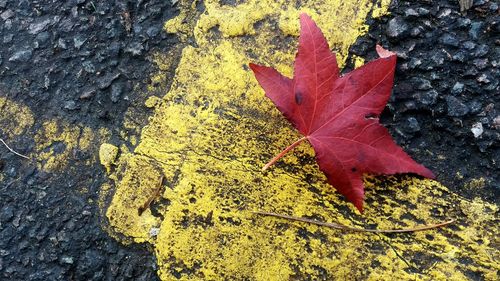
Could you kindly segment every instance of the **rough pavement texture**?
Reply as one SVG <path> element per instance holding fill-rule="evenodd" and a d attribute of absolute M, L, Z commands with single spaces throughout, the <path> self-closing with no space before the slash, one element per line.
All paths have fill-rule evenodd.
<path fill-rule="evenodd" d="M 393 1 L 391 7 L 391 15 L 372 22 L 369 34 L 360 39 L 351 49 L 352 54 L 373 59 L 376 55 L 372 47 L 377 42 L 398 53 L 398 63 L 393 94 L 387 109 L 382 117 L 382 121 L 399 144 L 415 159 L 435 172 L 439 181 L 452 190 L 469 198 L 480 196 L 493 202 L 498 202 L 500 191 L 500 68 L 500 25 L 499 4 L 495 1 L 475 1 L 473 6 L 466 15 L 460 14 L 458 4 L 454 1 Z"/>
<path fill-rule="evenodd" d="M 362 38 L 351 49 L 354 54 L 370 59 L 375 56 L 372 47 L 376 41 L 398 52 L 400 57 L 393 99 L 383 121 L 397 141 L 418 161 L 433 169 L 444 185 L 471 198 L 479 195 L 490 201 L 498 202 L 500 152 L 499 70 L 500 20 L 496 1 L 477 0 L 466 16 L 460 15 L 457 1 L 393 1 L 392 16 L 371 22 L 370 34 Z M 59 117 L 76 127 L 109 128 L 115 139 L 127 107 L 136 107 L 145 112 L 135 120 L 140 128 L 148 114 L 142 106 L 144 98 L 141 90 L 149 83 L 148 78 L 153 66 L 146 56 L 156 49 L 166 50 L 176 43 L 175 36 L 168 36 L 161 31 L 162 24 L 175 13 L 169 1 L 88 1 L 84 0 L 62 1 L 0 1 L 0 95 L 29 106 L 35 116 L 34 131 L 46 120 Z M 71 167 L 64 172 L 45 172 L 0 147 L 0 170 L 3 175 L 0 185 L 0 280 L 156 280 L 154 257 L 140 246 L 121 246 L 101 229 L 102 217 L 96 205 L 98 189 L 102 182 L 104 171 L 95 161 L 90 165 L 85 161 L 98 152 L 96 143 L 87 151 L 76 150 L 71 152 Z M 28 134 L 7 140 L 19 152 L 28 153 L 34 146 Z M 0 128 L 0 137 L 6 139 L 9 134 Z M 54 144 L 53 151 L 64 150 L 64 146 Z M 471 272 L 471 280 L 482 279 Z"/>
<path fill-rule="evenodd" d="M 144 89 L 154 68 L 150 55 L 156 50 L 166 51 L 176 43 L 176 38 L 162 32 L 163 23 L 174 14 L 174 10 L 169 1 L 89 1 L 83 0 L 61 1 L 0 1 L 0 97 L 25 105 L 33 112 L 34 125 L 28 133 L 14 137 L 3 122 L 0 129 L 0 137 L 19 152 L 27 154 L 34 150 L 33 135 L 43 128 L 45 121 L 62 119 L 69 126 L 81 130 L 86 127 L 93 131 L 107 127 L 114 138 L 118 135 L 127 108 L 138 106 L 137 124 L 143 122 L 148 113 L 142 105 L 145 98 Z M 104 222 L 97 206 L 99 188 L 103 173 L 102 167 L 94 159 L 100 143 L 91 143 L 88 149 L 71 148 L 68 167 L 61 171 L 46 171 L 33 163 L 10 153 L 4 146 L 0 147 L 0 171 L 3 177 L 0 181 L 0 280 L 157 280 L 155 259 L 143 246 L 123 246 L 108 235 L 101 226 Z M 69 149 L 64 141 L 52 143 L 47 149 L 57 154 Z M 11 108 L 0 108 L 0 111 L 7 112 Z M 16 121 L 3 118 L 2 122 Z"/>

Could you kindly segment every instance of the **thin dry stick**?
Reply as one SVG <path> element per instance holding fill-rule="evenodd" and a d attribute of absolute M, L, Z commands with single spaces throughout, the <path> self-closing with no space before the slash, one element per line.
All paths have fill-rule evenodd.
<path fill-rule="evenodd" d="M 4 140 L 0 138 L 0 142 L 2 142 L 8 150 L 16 155 L 26 159 L 30 160 L 30 158 L 24 155 L 17 152 L 8 146 Z"/>
<path fill-rule="evenodd" d="M 160 194 L 160 192 L 164 183 L 164 176 L 161 176 L 160 179 L 159 184 L 152 195 L 148 199 L 143 205 L 138 208 L 138 215 L 141 216 L 144 211 L 149 208 L 151 204 Z"/>
<path fill-rule="evenodd" d="M 314 220 L 310 219 L 279 214 L 269 212 L 257 211 L 253 211 L 252 213 L 258 214 L 266 216 L 270 216 L 308 223 L 324 226 L 336 229 L 358 232 L 383 233 L 406 233 L 411 232 L 422 231 L 440 227 L 447 225 L 455 221 L 454 219 L 441 223 L 406 229 L 385 230 L 371 229 L 357 228 L 339 224 L 335 223 L 328 223 Z"/>

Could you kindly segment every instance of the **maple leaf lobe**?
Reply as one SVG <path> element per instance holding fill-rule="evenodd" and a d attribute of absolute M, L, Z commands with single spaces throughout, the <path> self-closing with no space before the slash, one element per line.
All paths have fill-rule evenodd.
<path fill-rule="evenodd" d="M 394 53 L 377 46 L 377 53 L 381 57 L 341 77 L 340 77 L 335 55 L 330 51 L 327 41 L 312 19 L 305 14 L 301 14 L 300 19 L 301 26 L 298 51 L 294 64 L 294 79 L 287 78 L 273 68 L 249 64 L 256 78 L 268 97 L 292 124 L 313 145 L 319 167 L 327 176 L 328 182 L 332 185 L 362 212 L 364 196 L 363 173 L 382 174 L 414 173 L 426 177 L 435 178 L 432 172 L 412 159 L 395 143 L 386 128 L 379 124 L 378 117 L 389 99 L 392 88 L 396 58 Z M 296 146 L 296 142 L 284 152 Z"/>

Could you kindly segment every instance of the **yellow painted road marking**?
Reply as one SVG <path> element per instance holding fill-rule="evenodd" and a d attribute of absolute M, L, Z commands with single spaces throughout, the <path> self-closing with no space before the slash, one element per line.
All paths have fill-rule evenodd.
<path fill-rule="evenodd" d="M 106 214 L 113 229 L 137 242 L 151 242 L 158 260 L 161 280 L 304 280 L 385 280 L 389 279 L 418 280 L 465 280 L 468 276 L 478 274 L 485 279 L 494 280 L 499 269 L 497 206 L 479 200 L 468 201 L 436 182 L 408 177 L 378 179 L 366 178 L 367 200 L 365 214 L 360 215 L 328 185 L 315 163 L 312 149 L 304 143 L 266 174 L 259 170 L 275 153 L 299 137 L 264 95 L 246 66 L 249 61 L 275 66 L 283 73 L 290 75 L 295 52 L 298 29 L 298 13 L 303 12 L 310 14 L 324 32 L 331 45 L 339 54 L 339 61 L 344 62 L 348 48 L 367 28 L 363 23 L 369 12 L 379 15 L 386 13 L 387 0 L 377 9 L 371 1 L 361 0 L 282 1 L 248 0 L 241 4 L 223 5 L 216 1 L 203 1 L 206 10 L 199 15 L 194 2 L 182 1 L 180 15 L 165 24 L 165 30 L 179 34 L 186 43 L 169 92 L 161 99 L 150 99 L 146 105 L 155 107 L 155 112 L 148 125 L 143 129 L 140 142 L 134 152 L 122 151 L 111 176 L 116 190 Z M 345 232 L 254 215 L 252 209 L 304 216 L 356 226 L 371 224 L 379 228 L 410 227 L 419 224 L 441 221 L 451 216 L 458 216 L 457 225 L 448 228 L 412 234 L 387 236 Z M 157 217 L 148 209 L 140 215 L 137 210 L 156 192 L 159 179 L 163 176 L 166 182 Z"/>

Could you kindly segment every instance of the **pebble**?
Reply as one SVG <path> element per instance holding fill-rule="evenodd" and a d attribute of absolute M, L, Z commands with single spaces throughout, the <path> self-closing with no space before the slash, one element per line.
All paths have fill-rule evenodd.
<path fill-rule="evenodd" d="M 120 77 L 121 74 L 119 73 L 110 73 L 106 75 L 105 76 L 98 79 L 98 88 L 102 90 L 106 89 L 107 88 L 111 85 L 113 81 Z"/>
<path fill-rule="evenodd" d="M 14 16 L 14 12 L 11 10 L 7 10 L 5 11 L 0 14 L 0 18 L 5 21 L 8 19 L 9 19 Z"/>
<path fill-rule="evenodd" d="M 32 56 L 33 53 L 32 50 L 28 49 L 24 50 L 23 50 L 15 52 L 9 59 L 10 62 L 26 62 L 30 60 Z"/>
<path fill-rule="evenodd" d="M 489 53 L 489 49 L 488 45 L 482 44 L 481 43 L 472 53 L 472 55 L 475 57 L 480 57 L 484 56 Z"/>
<path fill-rule="evenodd" d="M 449 33 L 445 34 L 439 38 L 439 42 L 444 45 L 447 46 L 455 47 L 459 47 L 460 43 L 459 39 L 456 36 Z"/>
<path fill-rule="evenodd" d="M 387 36 L 391 38 L 399 38 L 404 37 L 404 35 L 408 32 L 409 28 L 409 26 L 406 22 L 402 17 L 397 16 L 390 20 L 388 23 L 386 31 Z"/>
<path fill-rule="evenodd" d="M 419 123 L 416 118 L 412 117 L 408 117 L 405 123 L 405 128 L 407 132 L 411 133 L 415 133 L 420 131 L 421 129 Z"/>
<path fill-rule="evenodd" d="M 500 115 L 496 117 L 495 117 L 493 121 L 493 124 L 492 124 L 495 129 L 499 130 L 500 128 Z"/>
<path fill-rule="evenodd" d="M 67 256 L 62 256 L 61 258 L 61 262 L 65 264 L 73 264 L 74 262 L 74 261 L 73 257 Z"/>
<path fill-rule="evenodd" d="M 432 89 L 432 86 L 430 81 L 426 79 L 418 77 L 414 77 L 416 78 L 411 78 L 411 83 L 413 86 L 414 87 L 419 90 L 427 90 Z"/>
<path fill-rule="evenodd" d="M 487 84 L 491 82 L 491 81 L 487 74 L 483 73 L 476 79 L 479 83 L 482 83 Z"/>
<path fill-rule="evenodd" d="M 482 22 L 472 22 L 471 25 L 469 32 L 469 35 L 474 39 L 478 39 L 479 36 L 482 28 L 483 24 Z"/>
<path fill-rule="evenodd" d="M 453 96 L 452 96 L 447 95 L 446 98 L 447 106 L 448 116 L 455 117 L 459 117 L 464 116 L 469 112 L 469 108 L 463 103 L 460 100 Z"/>
<path fill-rule="evenodd" d="M 125 52 L 130 54 L 134 56 L 138 56 L 142 55 L 145 50 L 143 44 L 142 44 L 139 42 L 132 42 L 132 43 L 128 45 L 125 49 Z"/>
<path fill-rule="evenodd" d="M 456 82 L 453 86 L 451 90 L 451 93 L 455 95 L 462 93 L 465 87 L 465 85 L 464 84 L 460 82 Z"/>
<path fill-rule="evenodd" d="M 483 58 L 479 59 L 475 59 L 473 60 L 473 64 L 477 69 L 482 70 L 488 67 L 488 62 L 489 62 L 487 58 Z"/>
<path fill-rule="evenodd" d="M 479 138 L 483 133 L 484 131 L 483 126 L 481 122 L 476 122 L 478 123 L 474 123 L 471 129 L 471 131 L 473 134 L 475 138 Z"/>
<path fill-rule="evenodd" d="M 82 45 L 86 42 L 87 39 L 85 38 L 80 37 L 82 36 L 77 36 L 73 38 L 74 46 L 76 49 L 80 49 Z"/>
<path fill-rule="evenodd" d="M 421 92 L 417 92 L 414 96 L 414 97 L 418 103 L 427 107 L 435 104 L 437 100 L 438 95 L 439 95 L 437 91 L 433 90 L 428 90 L 430 91 Z"/>
<path fill-rule="evenodd" d="M 119 83 L 113 83 L 111 86 L 111 99 L 113 103 L 114 103 L 118 102 L 123 91 L 123 84 Z"/>
<path fill-rule="evenodd" d="M 64 102 L 64 108 L 71 111 L 74 110 L 78 109 L 79 108 L 75 101 L 71 100 Z"/>
<path fill-rule="evenodd" d="M 46 29 L 51 22 L 51 20 L 50 19 L 46 19 L 44 20 L 39 20 L 38 22 L 30 24 L 28 29 L 28 33 L 33 34 L 37 34 L 42 31 Z"/>

